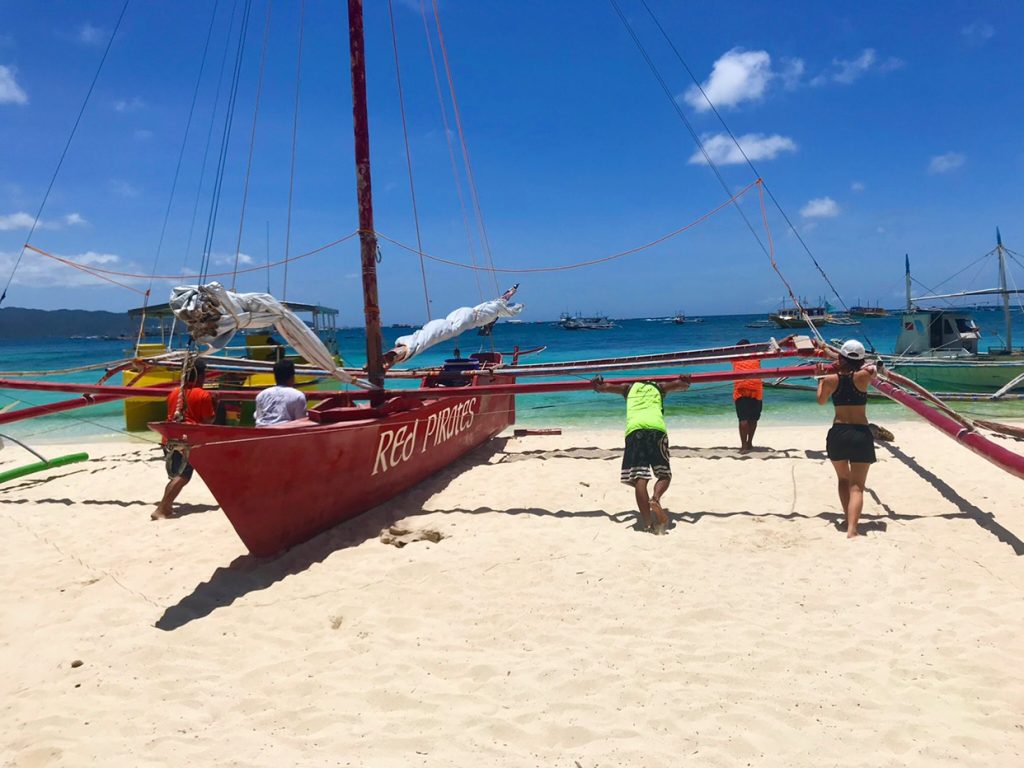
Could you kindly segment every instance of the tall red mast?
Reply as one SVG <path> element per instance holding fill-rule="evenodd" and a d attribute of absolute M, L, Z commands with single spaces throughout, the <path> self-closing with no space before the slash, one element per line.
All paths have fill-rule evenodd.
<path fill-rule="evenodd" d="M 348 0 L 349 31 L 357 201 L 358 205 L 364 311 L 366 332 L 367 370 L 369 382 L 383 387 L 384 371 L 382 360 L 382 343 L 376 269 L 377 242 L 373 220 L 368 119 L 365 66 L 362 0 Z"/>

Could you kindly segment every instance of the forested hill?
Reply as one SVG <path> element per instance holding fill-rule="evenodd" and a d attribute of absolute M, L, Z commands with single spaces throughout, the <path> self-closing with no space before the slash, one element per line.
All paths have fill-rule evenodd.
<path fill-rule="evenodd" d="M 137 332 L 137 325 L 130 320 L 126 313 L 66 309 L 56 310 L 45 310 L 13 308 L 0 308 L 0 339 L 9 338 L 69 337 L 76 336 L 115 336 Z"/>

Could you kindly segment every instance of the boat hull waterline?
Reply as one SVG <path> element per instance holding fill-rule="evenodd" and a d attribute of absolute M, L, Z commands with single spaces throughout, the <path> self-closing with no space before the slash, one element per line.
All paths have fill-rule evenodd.
<path fill-rule="evenodd" d="M 447 395 L 387 416 L 332 424 L 308 424 L 294 427 L 246 428 L 159 422 L 151 426 L 163 436 L 189 445 L 189 460 L 212 494 L 251 554 L 267 557 L 304 541 L 411 488 L 503 431 L 514 422 L 514 394 L 474 394 L 473 387 L 466 387 L 462 396 Z"/>

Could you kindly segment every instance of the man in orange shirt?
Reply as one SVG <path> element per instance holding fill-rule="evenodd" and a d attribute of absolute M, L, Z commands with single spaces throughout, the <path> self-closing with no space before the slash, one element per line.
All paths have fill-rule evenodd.
<path fill-rule="evenodd" d="M 739 423 L 739 433 L 741 441 L 740 454 L 747 454 L 753 449 L 752 442 L 762 410 L 763 390 L 763 382 L 759 379 L 744 379 L 734 381 L 734 403 Z M 732 365 L 734 371 L 747 371 L 760 369 L 760 361 L 756 359 L 734 361 Z M 738 346 L 746 345 L 750 343 L 746 338 L 737 342 Z"/>
<path fill-rule="evenodd" d="M 202 360 L 196 360 L 194 365 L 187 373 L 184 387 L 180 387 L 171 392 L 167 399 L 169 421 L 176 420 L 180 395 L 184 389 L 185 395 L 185 402 L 182 418 L 185 424 L 205 424 L 214 423 L 216 416 L 216 407 L 212 394 L 203 388 L 207 364 Z M 172 505 L 179 493 L 190 480 L 193 474 L 193 469 L 182 452 L 171 448 L 164 443 L 163 447 L 168 481 L 161 501 L 151 515 L 152 520 L 166 519 L 173 516 Z"/>

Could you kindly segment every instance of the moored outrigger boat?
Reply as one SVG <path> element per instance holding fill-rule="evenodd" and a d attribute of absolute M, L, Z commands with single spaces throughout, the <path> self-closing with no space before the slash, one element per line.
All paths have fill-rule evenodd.
<path fill-rule="evenodd" d="M 423 338 L 439 339 L 448 332 L 439 326 L 409 335 L 410 342 L 387 353 L 383 350 L 376 278 L 377 242 L 373 214 L 363 52 L 362 2 L 348 0 L 356 171 L 367 366 L 359 371 L 337 367 L 329 356 L 304 352 L 319 371 L 360 388 L 345 392 L 310 392 L 310 399 L 320 401 L 303 420 L 268 428 L 187 424 L 176 421 L 159 421 L 152 426 L 194 465 L 251 553 L 269 556 L 352 517 L 418 483 L 507 428 L 515 421 L 516 395 L 589 389 L 587 380 L 524 382 L 522 378 L 729 363 L 737 359 L 814 358 L 820 354 L 806 338 L 796 337 L 780 343 L 528 365 L 507 364 L 500 352 L 482 353 L 435 370 L 413 371 L 392 368 L 390 364 L 411 358 Z M 911 407 L 904 399 L 906 381 L 887 375 L 879 384 L 880 391 L 919 413 L 940 429 L 1019 477 L 1024 459 L 991 442 L 968 420 L 953 418 L 941 402 L 929 397 Z M 0 379 L 0 387 L 80 393 L 76 400 L 1 414 L 0 422 L 136 396 L 164 399 L 170 387 L 50 384 Z M 225 309 L 241 299 L 238 295 L 223 296 L 214 283 L 185 289 L 214 296 L 211 303 L 185 307 L 179 315 L 196 339 L 217 339 L 238 326 L 238 311 Z M 718 371 L 692 374 L 694 383 L 810 375 L 816 368 L 807 364 L 750 371 Z M 390 389 L 384 386 L 388 378 L 421 378 L 417 389 Z M 463 308 L 474 319 L 446 339 L 475 326 L 477 308 Z M 803 325 L 815 326 L 813 318 L 795 302 Z M 225 393 L 242 400 L 256 396 L 251 390 Z M 181 362 L 186 369 L 194 363 L 191 351 Z M 643 376 L 654 381 L 677 376 Z M 212 314 L 202 307 L 212 307 L 223 311 Z"/>

